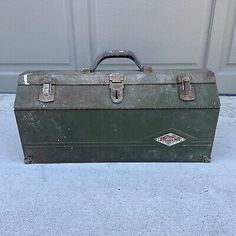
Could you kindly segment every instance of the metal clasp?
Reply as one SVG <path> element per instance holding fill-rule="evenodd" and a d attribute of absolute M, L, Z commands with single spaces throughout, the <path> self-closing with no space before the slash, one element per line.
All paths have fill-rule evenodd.
<path fill-rule="evenodd" d="M 183 75 L 185 76 L 180 76 L 176 79 L 178 79 L 179 95 L 180 99 L 184 101 L 190 101 L 195 100 L 196 96 L 195 95 L 195 90 L 192 84 L 192 77 L 189 75 Z"/>
<path fill-rule="evenodd" d="M 54 82 L 55 82 L 53 78 L 50 78 L 46 77 L 42 79 L 42 85 L 40 87 L 39 97 L 39 101 L 46 103 L 48 102 L 52 102 L 54 101 L 55 87 Z"/>
<path fill-rule="evenodd" d="M 123 100 L 124 94 L 123 89 L 124 91 L 124 78 L 123 74 L 117 73 L 112 73 L 114 74 L 110 74 L 109 85 L 109 87 L 111 91 L 111 99 L 113 103 L 119 103 Z"/>

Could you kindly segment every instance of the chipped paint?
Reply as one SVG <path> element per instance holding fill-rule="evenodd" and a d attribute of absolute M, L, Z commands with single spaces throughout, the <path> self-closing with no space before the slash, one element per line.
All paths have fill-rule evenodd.
<path fill-rule="evenodd" d="M 24 83 L 25 85 L 29 85 L 28 79 L 28 75 L 33 73 L 27 73 L 29 74 L 24 74 L 23 79 L 24 79 Z"/>
<path fill-rule="evenodd" d="M 56 79 L 58 85 L 67 85 L 65 84 L 74 85 L 109 85 L 109 75 L 115 71 L 99 71 L 91 73 L 81 73 L 74 71 L 36 71 L 27 73 L 21 77 L 18 83 L 20 85 L 29 85 L 28 75 L 33 74 L 30 78 L 30 84 L 35 85 L 41 85 L 41 78 L 47 76 Z M 145 73 L 138 71 L 116 71 L 124 75 L 124 80 L 125 84 L 129 85 L 136 84 L 150 84 L 148 85 L 157 84 L 163 85 L 166 84 L 177 84 L 177 76 L 185 74 L 191 74 L 193 83 L 200 83 L 198 84 L 207 83 L 215 83 L 215 77 L 207 77 L 207 72 L 203 70 L 160 70 L 149 73 Z"/>

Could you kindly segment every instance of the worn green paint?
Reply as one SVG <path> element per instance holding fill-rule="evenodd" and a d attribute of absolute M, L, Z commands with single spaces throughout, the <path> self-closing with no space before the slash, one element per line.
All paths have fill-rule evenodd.
<path fill-rule="evenodd" d="M 43 103 L 37 100 L 40 86 L 37 82 L 39 72 L 35 72 L 36 76 L 31 76 L 31 80 L 27 81 L 30 85 L 24 85 L 21 74 L 15 104 L 15 113 L 25 156 L 26 162 L 37 163 L 80 162 L 125 162 L 134 161 L 138 162 L 171 161 L 206 161 L 206 157 L 210 158 L 216 125 L 220 106 L 215 81 L 199 76 L 199 80 L 195 79 L 196 100 L 191 102 L 181 101 L 178 95 L 178 86 L 174 80 L 168 81 L 169 74 L 161 71 L 159 75 L 164 75 L 164 81 L 158 77 L 159 81 L 144 85 L 143 83 L 125 85 L 124 100 L 119 104 L 111 103 L 109 86 L 105 83 L 84 84 L 80 87 L 76 80 L 76 76 L 71 72 L 68 76 L 66 84 L 60 81 L 66 79 L 60 75 L 56 87 L 55 101 L 51 103 Z M 186 139 L 184 142 L 168 147 L 153 140 L 157 137 L 170 132 L 174 133 Z M 154 75 L 142 73 L 143 78 Z M 73 77 L 73 85 L 70 85 L 70 76 Z M 78 73 L 79 81 L 83 75 Z M 88 79 L 90 75 L 84 75 Z M 195 76 L 193 71 L 191 75 Z"/>

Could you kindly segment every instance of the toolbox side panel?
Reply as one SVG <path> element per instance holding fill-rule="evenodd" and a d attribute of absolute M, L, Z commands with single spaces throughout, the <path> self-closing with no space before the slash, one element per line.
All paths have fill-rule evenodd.
<path fill-rule="evenodd" d="M 219 110 L 220 109 L 162 109 L 158 110 L 61 110 L 15 111 L 19 130 L 26 160 L 26 162 L 34 163 L 61 162 L 77 162 L 140 161 L 204 161 L 210 156 Z M 170 133 L 172 133 L 184 139 L 185 140 L 172 146 L 168 146 L 155 140 L 157 138 Z"/>

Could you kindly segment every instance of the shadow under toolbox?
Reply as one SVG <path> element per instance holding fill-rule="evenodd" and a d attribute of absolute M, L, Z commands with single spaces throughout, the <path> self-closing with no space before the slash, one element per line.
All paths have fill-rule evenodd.
<path fill-rule="evenodd" d="M 77 162 L 153 162 L 162 161 L 209 162 L 216 128 L 220 105 L 214 73 L 209 71 L 199 70 L 166 70 L 154 71 L 149 67 L 142 67 L 135 54 L 129 51 L 116 51 L 106 51 L 97 58 L 92 68 L 79 71 L 36 71 L 26 72 L 20 75 L 15 103 L 15 114 L 25 157 L 25 163 L 54 163 Z M 128 71 L 95 71 L 99 63 L 105 58 L 119 57 L 132 59 L 140 70 Z"/>

